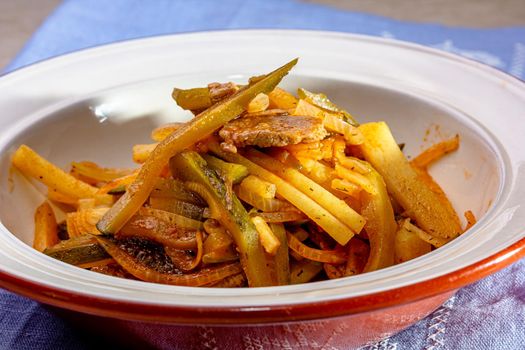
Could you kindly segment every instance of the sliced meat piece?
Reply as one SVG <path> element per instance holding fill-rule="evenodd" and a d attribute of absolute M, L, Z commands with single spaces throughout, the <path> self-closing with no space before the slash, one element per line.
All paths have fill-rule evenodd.
<path fill-rule="evenodd" d="M 236 84 L 232 82 L 222 83 L 215 82 L 208 84 L 207 88 L 208 92 L 208 96 L 203 96 L 198 99 L 197 102 L 193 101 L 194 105 L 196 102 L 199 107 L 200 108 L 192 108 L 191 111 L 195 116 L 199 114 L 213 105 L 229 97 L 237 92 L 239 88 Z M 178 98 L 176 94 L 180 94 L 184 92 L 188 93 L 188 92 L 197 90 L 198 91 L 202 90 L 202 88 L 195 88 L 197 89 L 181 90 L 175 89 L 173 94 L 174 98 L 180 106 Z"/>
<path fill-rule="evenodd" d="M 208 84 L 208 88 L 210 97 L 212 104 L 214 104 L 232 95 L 237 92 L 239 88 L 236 84 L 232 82 L 224 83 L 219 83 L 216 82 Z"/>
<path fill-rule="evenodd" d="M 220 130 L 219 135 L 224 139 L 225 143 L 239 147 L 250 145 L 262 147 L 279 147 L 306 142 L 312 142 L 321 140 L 326 137 L 327 133 L 320 118 L 304 116 L 293 116 L 273 115 L 271 116 L 260 116 L 242 117 L 228 123 Z"/>

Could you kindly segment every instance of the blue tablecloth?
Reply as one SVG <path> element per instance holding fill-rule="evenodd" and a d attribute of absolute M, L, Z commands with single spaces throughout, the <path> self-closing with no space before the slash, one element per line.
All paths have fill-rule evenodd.
<path fill-rule="evenodd" d="M 137 0 L 71 0 L 63 2 L 33 36 L 12 63 L 7 67 L 7 71 L 50 57 L 87 47 L 120 40 L 162 34 L 217 29 L 250 28 L 289 28 L 330 30 L 374 35 L 411 41 L 460 54 L 493 66 L 521 78 L 525 78 L 525 27 L 493 29 L 475 29 L 453 28 L 439 25 L 407 23 L 374 16 L 337 10 L 332 8 L 289 0 L 153 0 L 148 2 Z M 525 261 L 521 261 L 479 282 L 464 288 L 434 313 L 410 328 L 368 348 L 379 349 L 525 349 Z M 72 326 L 56 310 L 0 289 L 0 349 L 81 349 L 94 347 L 93 336 L 84 330 Z"/>

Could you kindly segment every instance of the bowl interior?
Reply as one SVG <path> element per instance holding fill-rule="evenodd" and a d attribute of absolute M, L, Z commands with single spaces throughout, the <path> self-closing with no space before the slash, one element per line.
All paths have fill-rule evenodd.
<path fill-rule="evenodd" d="M 426 281 L 430 287 L 426 296 L 447 290 L 446 283 L 434 283 L 438 277 L 457 272 L 470 278 L 461 280 L 456 286 L 480 278 L 479 269 L 466 268 L 503 250 L 524 237 L 525 155 L 523 148 L 525 93 L 523 84 L 490 68 L 453 56 L 419 46 L 381 39 L 322 32 L 280 31 L 236 31 L 178 35 L 126 42 L 93 49 L 57 58 L 0 78 L 0 106 L 5 116 L 0 121 L 0 272 L 70 295 L 96 297 L 117 304 L 128 302 L 149 306 L 178 306 L 201 308 L 241 308 L 247 312 L 312 303 L 346 301 L 387 291 L 397 292 L 399 288 Z M 134 143 L 148 143 L 151 129 L 166 122 L 185 120 L 190 116 L 178 108 L 170 98 L 171 88 L 201 86 L 211 81 L 245 81 L 248 76 L 271 70 L 298 55 L 301 62 L 284 81 L 283 87 L 293 90 L 300 87 L 325 93 L 355 116 L 361 122 L 386 120 L 409 156 L 414 156 L 427 146 L 457 134 L 461 137 L 461 148 L 430 168 L 431 173 L 442 186 L 460 215 L 470 208 L 480 220 L 468 233 L 439 249 L 406 263 L 349 278 L 282 287 L 231 289 L 177 287 L 114 278 L 67 265 L 37 252 L 31 248 L 34 210 L 44 198 L 45 189 L 31 184 L 10 167 L 10 155 L 24 142 L 61 167 L 67 168 L 70 161 L 91 160 L 106 166 L 131 166 L 131 148 Z M 493 263 L 509 262 L 507 256 Z M 481 270 L 486 272 L 491 265 L 486 263 Z"/>
<path fill-rule="evenodd" d="M 56 164 L 67 169 L 71 161 L 91 160 L 108 167 L 136 167 L 131 160 L 131 149 L 134 144 L 154 142 L 148 137 L 152 129 L 167 122 L 182 121 L 189 118 L 190 114 L 178 108 L 169 95 L 173 87 L 201 86 L 211 81 L 226 81 L 232 78 L 227 76 L 197 76 L 163 78 L 124 86 L 100 92 L 84 99 L 68 103 L 36 115 L 33 121 L 21 128 L 11 141 L 1 159 L 0 220 L 14 235 L 27 244 L 32 245 L 34 209 L 44 199 L 45 187 L 25 179 L 17 171 L 9 171 L 9 157 L 13 150 L 21 144 L 25 143 Z M 471 209 L 479 219 L 494 202 L 501 184 L 500 161 L 493 149 L 489 136 L 471 118 L 443 104 L 405 93 L 377 86 L 340 80 L 291 75 L 282 86 L 293 91 L 299 87 L 326 93 L 332 100 L 344 107 L 362 123 L 383 120 L 389 124 L 397 141 L 405 144 L 405 153 L 411 158 L 430 145 L 458 134 L 461 138 L 461 145 L 458 151 L 446 156 L 429 170 L 442 186 L 459 214 Z M 233 77 L 239 82 L 243 81 L 242 77 Z M 478 191 L 481 186 L 485 191 Z"/>

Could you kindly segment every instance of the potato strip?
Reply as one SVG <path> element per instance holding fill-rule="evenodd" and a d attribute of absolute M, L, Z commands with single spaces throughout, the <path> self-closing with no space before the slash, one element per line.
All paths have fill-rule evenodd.
<path fill-rule="evenodd" d="M 276 191 L 276 186 L 273 184 L 263 180 L 258 177 L 253 175 L 250 175 L 241 182 L 240 187 L 248 191 L 255 193 L 263 198 L 270 199 L 275 197 Z"/>
<path fill-rule="evenodd" d="M 281 244 L 280 242 L 264 219 L 259 216 L 255 216 L 251 218 L 251 219 L 256 229 L 259 234 L 259 239 L 266 252 L 274 257 L 278 249 Z"/>
<path fill-rule="evenodd" d="M 163 140 L 172 133 L 181 127 L 184 123 L 170 123 L 161 126 L 155 129 L 151 132 L 151 137 L 153 141 L 159 142 Z"/>
<path fill-rule="evenodd" d="M 297 99 L 290 93 L 280 88 L 276 87 L 275 89 L 268 94 L 269 100 L 269 108 L 284 109 L 292 109 L 296 107 L 297 103 Z"/>
<path fill-rule="evenodd" d="M 149 157 L 154 150 L 158 145 L 160 143 L 154 143 L 150 144 L 138 144 L 133 146 L 132 151 L 132 157 L 133 161 L 139 164 L 143 164 Z"/>
<path fill-rule="evenodd" d="M 318 161 L 314 161 L 309 171 L 301 171 L 302 173 L 321 185 L 322 184 L 327 183 L 334 179 L 334 175 L 335 173 L 334 169 Z"/>
<path fill-rule="evenodd" d="M 264 94 L 265 93 L 260 93 L 252 99 L 249 103 L 247 107 L 247 113 L 257 113 L 265 111 L 269 106 L 270 101 L 268 95 Z"/>
<path fill-rule="evenodd" d="M 50 188 L 49 187 L 47 194 L 48 199 L 54 202 L 59 202 L 57 203 L 66 204 L 75 207 L 78 205 L 78 199 L 67 196 L 57 191 Z"/>
<path fill-rule="evenodd" d="M 79 199 L 82 198 L 91 198 L 97 193 L 98 189 L 77 179 L 63 170 L 59 168 L 42 157 L 26 145 L 21 145 L 14 154 L 12 160 L 13 164 L 25 175 L 36 179 L 48 186 L 51 190 L 55 190 L 71 198 Z"/>
<path fill-rule="evenodd" d="M 412 225 L 410 225 L 410 219 L 408 218 L 401 221 L 399 226 L 400 226 L 396 233 L 395 242 L 395 263 L 397 264 L 408 261 L 430 252 L 432 248 L 431 244 L 423 240 L 411 229 Z"/>
<path fill-rule="evenodd" d="M 340 192 L 346 195 L 354 197 L 358 197 L 362 189 L 361 187 L 351 182 L 341 179 L 333 179 L 331 183 L 331 188 Z"/>
<path fill-rule="evenodd" d="M 438 248 L 446 244 L 448 241 L 439 237 L 435 237 L 435 236 L 429 234 L 423 230 L 413 224 L 408 220 L 409 221 L 405 221 L 404 227 L 408 230 L 415 233 L 420 239 L 428 243 L 437 248 Z"/>
<path fill-rule="evenodd" d="M 387 186 L 389 192 L 394 198 L 406 211 L 407 215 L 413 219 L 422 229 L 445 240 L 450 240 L 458 236 L 462 231 L 457 219 L 453 217 L 451 212 L 444 206 L 439 198 L 420 178 L 416 172 L 406 159 L 392 135 L 388 126 L 383 122 L 362 124 L 359 128 L 365 137 L 366 142 L 359 146 L 366 159 L 382 176 Z"/>
<path fill-rule="evenodd" d="M 226 160 L 246 166 L 251 173 L 258 176 L 267 181 L 275 184 L 277 189 L 277 193 L 287 200 L 320 226 L 339 243 L 343 245 L 350 240 L 354 233 L 350 228 L 341 222 L 334 216 L 324 208 L 290 184 L 271 172 L 242 156 L 241 155 L 224 152 L 216 142 L 209 143 L 209 146 L 211 151 Z"/>
<path fill-rule="evenodd" d="M 451 202 L 448 199 L 445 193 L 438 183 L 434 179 L 430 174 L 426 168 L 420 168 L 411 164 L 413 169 L 417 174 L 419 178 L 437 197 L 441 204 L 443 209 L 448 213 L 447 216 L 449 220 L 453 220 L 454 224 L 460 227 L 460 222 L 459 218 L 454 209 Z"/>
<path fill-rule="evenodd" d="M 43 251 L 47 248 L 53 246 L 59 242 L 56 218 L 55 217 L 53 210 L 50 204 L 46 201 L 37 208 L 34 219 L 35 221 L 35 228 L 33 246 L 37 251 Z"/>
<path fill-rule="evenodd" d="M 368 177 L 357 172 L 348 169 L 340 165 L 336 165 L 335 170 L 338 176 L 341 178 L 357 185 L 369 194 L 374 195 L 377 193 L 377 190 L 372 183 Z"/>
<path fill-rule="evenodd" d="M 363 227 L 365 222 L 361 215 L 348 206 L 345 202 L 339 199 L 318 184 L 296 170 L 285 165 L 265 154 L 254 149 L 250 149 L 246 151 L 246 157 L 251 161 L 279 176 L 288 181 L 295 187 L 314 200 L 352 230 L 355 233 L 359 233 Z"/>

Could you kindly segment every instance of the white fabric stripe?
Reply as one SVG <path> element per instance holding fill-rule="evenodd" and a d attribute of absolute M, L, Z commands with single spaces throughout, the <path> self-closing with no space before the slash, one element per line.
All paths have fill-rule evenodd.
<path fill-rule="evenodd" d="M 454 296 L 448 300 L 437 310 L 432 314 L 428 324 L 427 344 L 424 349 L 427 350 L 438 350 L 444 346 L 446 327 L 449 317 L 455 301 L 455 296 Z"/>

